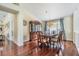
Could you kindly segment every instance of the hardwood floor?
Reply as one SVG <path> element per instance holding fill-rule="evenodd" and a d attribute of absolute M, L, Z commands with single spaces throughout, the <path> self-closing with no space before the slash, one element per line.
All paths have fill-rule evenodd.
<path fill-rule="evenodd" d="M 75 44 L 72 43 L 67 41 L 68 42 L 64 42 L 64 46 L 65 48 L 63 52 L 63 55 L 66 56 L 78 56 L 79 55 L 76 47 Z"/>
<path fill-rule="evenodd" d="M 36 41 L 31 41 L 33 42 L 25 42 L 24 46 L 19 47 L 17 46 L 13 43 L 12 43 L 13 45 L 12 44 L 12 48 L 8 49 L 5 49 L 1 51 L 0 49 L 0 55 L 5 56 L 56 56 L 58 51 L 57 49 L 49 48 L 44 48 L 40 49 L 37 45 Z M 79 55 L 76 47 L 74 43 L 73 45 L 73 43 L 68 41 L 64 41 L 64 49 L 61 53 L 62 53 L 62 56 L 78 56 Z M 60 53 L 58 54 L 60 55 Z"/>

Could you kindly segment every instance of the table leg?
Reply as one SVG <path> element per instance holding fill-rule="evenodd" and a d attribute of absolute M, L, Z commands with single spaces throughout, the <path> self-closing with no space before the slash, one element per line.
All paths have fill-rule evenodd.
<path fill-rule="evenodd" d="M 49 38 L 50 47 L 51 49 L 51 38 Z"/>

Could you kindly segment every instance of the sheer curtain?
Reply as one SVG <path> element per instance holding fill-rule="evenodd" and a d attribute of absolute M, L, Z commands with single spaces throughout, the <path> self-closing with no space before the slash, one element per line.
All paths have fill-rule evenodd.
<path fill-rule="evenodd" d="M 64 40 L 66 40 L 66 32 L 65 34 L 66 30 L 65 32 L 64 22 L 64 18 L 60 19 L 60 21 L 61 31 L 63 31 L 64 36 Z"/>

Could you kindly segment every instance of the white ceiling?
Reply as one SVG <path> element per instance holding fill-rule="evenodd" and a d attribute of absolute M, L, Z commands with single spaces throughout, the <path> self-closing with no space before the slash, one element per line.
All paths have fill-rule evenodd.
<path fill-rule="evenodd" d="M 24 4 L 20 4 L 21 6 L 34 15 L 39 19 L 42 20 L 46 20 L 57 19 L 62 17 L 71 15 L 77 8 L 77 7 L 79 4 L 65 3 L 24 3 L 26 4 L 22 3 Z"/>

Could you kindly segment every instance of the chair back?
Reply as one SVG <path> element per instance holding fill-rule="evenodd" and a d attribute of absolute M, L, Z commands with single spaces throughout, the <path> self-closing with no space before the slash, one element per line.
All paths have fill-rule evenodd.
<path fill-rule="evenodd" d="M 60 31 L 58 37 L 58 42 L 61 42 L 62 41 L 62 37 L 63 33 L 64 32 Z"/>

